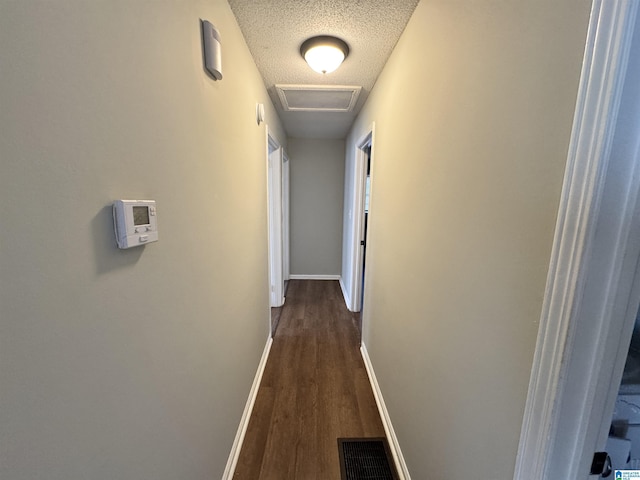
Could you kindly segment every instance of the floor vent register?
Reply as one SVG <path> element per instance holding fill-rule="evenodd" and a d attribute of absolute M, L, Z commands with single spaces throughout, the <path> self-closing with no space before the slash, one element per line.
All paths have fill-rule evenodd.
<path fill-rule="evenodd" d="M 339 438 L 338 442 L 341 470 L 341 480 L 399 480 L 395 467 L 392 460 L 389 447 L 386 438 Z"/>

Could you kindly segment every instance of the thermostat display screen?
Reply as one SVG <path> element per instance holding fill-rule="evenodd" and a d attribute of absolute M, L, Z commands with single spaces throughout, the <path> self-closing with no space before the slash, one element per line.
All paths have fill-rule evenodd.
<path fill-rule="evenodd" d="M 146 225 L 150 223 L 149 212 L 149 208 L 146 206 L 133 206 L 132 211 L 133 209 L 133 215 L 134 225 L 138 226 L 139 225 Z"/>
<path fill-rule="evenodd" d="M 156 201 L 152 200 L 115 200 L 113 204 L 113 209 L 114 227 L 117 245 L 121 249 L 126 249 L 139 246 L 158 241 L 158 235 Z"/>

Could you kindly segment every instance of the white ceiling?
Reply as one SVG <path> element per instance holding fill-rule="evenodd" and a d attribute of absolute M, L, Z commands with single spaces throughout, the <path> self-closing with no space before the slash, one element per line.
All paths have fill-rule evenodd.
<path fill-rule="evenodd" d="M 251 53 L 264 80 L 265 85 L 290 137 L 299 138 L 344 138 L 369 93 L 414 10 L 419 0 L 228 0 L 237 19 Z M 275 84 L 332 85 L 351 85 L 363 87 L 354 110 L 349 113 L 284 111 L 275 89 Z M 311 70 L 298 51 L 303 41 L 317 35 L 334 35 L 346 41 L 350 48 L 350 54 L 338 70 L 326 75 L 319 74 Z"/>

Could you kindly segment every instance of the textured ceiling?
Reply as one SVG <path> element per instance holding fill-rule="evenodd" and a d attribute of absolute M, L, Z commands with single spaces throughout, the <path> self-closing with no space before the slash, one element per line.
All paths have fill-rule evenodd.
<path fill-rule="evenodd" d="M 414 10 L 419 0 L 228 0 L 273 102 L 276 106 L 289 136 L 303 138 L 344 138 L 369 93 Z M 275 89 L 274 84 L 332 85 L 355 85 L 363 88 L 354 111 L 349 113 L 321 112 L 284 112 Z M 317 35 L 334 35 L 346 41 L 350 48 L 350 54 L 339 69 L 327 75 L 318 74 L 310 69 L 299 53 L 300 46 L 304 40 Z"/>

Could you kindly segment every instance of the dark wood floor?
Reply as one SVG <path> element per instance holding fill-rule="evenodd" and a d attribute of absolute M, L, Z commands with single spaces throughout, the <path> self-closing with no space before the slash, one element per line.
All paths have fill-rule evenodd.
<path fill-rule="evenodd" d="M 359 349 L 359 335 L 355 316 L 345 308 L 338 281 L 308 281 L 292 280 L 286 299 L 235 472 L 234 480 L 340 480 L 340 473 L 337 437 L 384 437 L 384 432 Z"/>

